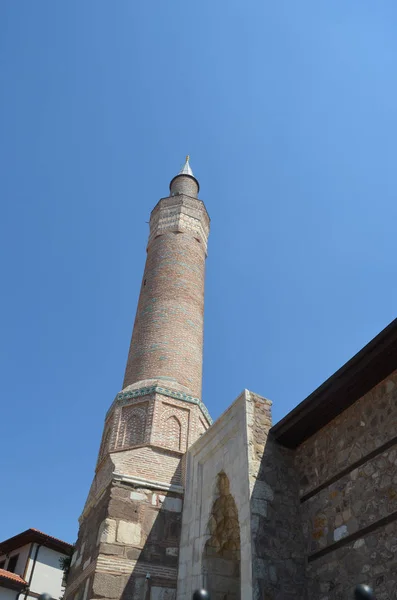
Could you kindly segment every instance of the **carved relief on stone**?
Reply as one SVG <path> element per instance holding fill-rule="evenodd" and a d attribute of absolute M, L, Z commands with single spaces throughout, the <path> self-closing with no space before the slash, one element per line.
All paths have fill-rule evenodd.
<path fill-rule="evenodd" d="M 217 497 L 214 502 L 208 524 L 207 531 L 208 538 L 204 548 L 202 565 L 207 587 L 212 597 L 240 599 L 240 530 L 237 507 L 233 497 L 230 492 L 230 484 L 225 472 L 220 472 L 217 479 Z"/>
<path fill-rule="evenodd" d="M 143 444 L 145 443 L 145 437 L 147 417 L 147 403 L 143 404 L 126 406 L 122 408 L 120 417 L 118 434 L 117 437 L 116 449 L 120 449 Z"/>

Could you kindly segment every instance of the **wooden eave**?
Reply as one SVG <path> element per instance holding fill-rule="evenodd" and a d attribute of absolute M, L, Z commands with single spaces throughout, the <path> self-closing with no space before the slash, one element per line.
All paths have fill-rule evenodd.
<path fill-rule="evenodd" d="M 331 421 L 397 369 L 397 318 L 380 333 L 350 360 L 271 429 L 271 434 L 281 444 L 289 448 L 295 448 Z"/>

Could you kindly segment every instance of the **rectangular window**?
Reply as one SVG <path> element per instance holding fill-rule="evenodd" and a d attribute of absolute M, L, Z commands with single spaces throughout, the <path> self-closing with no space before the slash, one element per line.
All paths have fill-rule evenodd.
<path fill-rule="evenodd" d="M 9 558 L 8 567 L 7 565 L 7 570 L 14 573 L 16 568 L 19 555 L 20 554 L 16 554 Z"/>

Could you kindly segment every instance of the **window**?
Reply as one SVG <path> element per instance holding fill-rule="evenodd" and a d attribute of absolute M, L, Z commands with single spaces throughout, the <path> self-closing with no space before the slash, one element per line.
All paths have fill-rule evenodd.
<path fill-rule="evenodd" d="M 7 570 L 14 573 L 17 565 L 18 557 L 19 559 L 19 554 L 16 554 L 9 558 L 9 560 Z"/>
<path fill-rule="evenodd" d="M 4 569 L 5 565 L 5 562 L 7 561 L 3 560 L 1 561 L 0 562 L 0 569 Z"/>

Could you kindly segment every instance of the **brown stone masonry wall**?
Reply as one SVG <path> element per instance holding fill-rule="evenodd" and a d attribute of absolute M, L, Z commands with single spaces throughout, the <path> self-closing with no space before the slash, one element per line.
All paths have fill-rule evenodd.
<path fill-rule="evenodd" d="M 295 463 L 300 480 L 301 511 L 308 563 L 310 598 L 321 598 L 325 593 L 330 600 L 341 596 L 358 581 L 364 580 L 376 587 L 377 598 L 395 598 L 388 595 L 379 595 L 379 575 L 383 576 L 382 583 L 386 589 L 392 589 L 397 579 L 386 566 L 392 559 L 389 547 L 397 548 L 391 536 L 394 531 L 397 518 L 397 376 L 395 372 L 298 448 Z M 342 562 L 348 566 L 342 568 Z"/>
<path fill-rule="evenodd" d="M 300 473 L 300 492 L 303 496 L 338 474 L 347 467 L 353 464 L 395 437 L 397 433 L 397 371 L 374 388 L 325 427 L 301 445 L 297 450 L 296 463 Z"/>
<path fill-rule="evenodd" d="M 154 489 L 134 487 L 123 483 L 114 483 L 107 490 L 100 502 L 81 525 L 77 546 L 79 550 L 76 554 L 69 578 L 67 598 L 80 597 L 89 577 L 92 588 L 91 598 L 106 599 L 144 599 L 148 588 L 159 587 L 167 589 L 171 600 L 175 595 L 181 523 L 182 497 L 177 494 Z M 150 573 L 150 581 L 145 577 Z"/>
<path fill-rule="evenodd" d="M 96 505 L 94 510 L 90 510 L 85 518 L 81 519 L 78 537 L 75 553 L 73 554 L 66 593 L 65 600 L 73 597 L 76 592 L 77 588 L 83 589 L 87 578 L 92 572 L 95 565 L 98 554 L 97 536 L 101 524 L 106 518 L 108 511 L 108 505 L 110 497 L 110 486 L 103 493 Z"/>
<path fill-rule="evenodd" d="M 344 545 L 308 564 L 308 598 L 315 600 L 344 600 L 348 598 L 353 598 L 353 591 L 357 582 L 369 582 L 376 592 L 376 600 L 394 600 L 397 596 L 397 522 L 395 521 L 362 537 L 352 540 Z"/>
<path fill-rule="evenodd" d="M 279 446 L 268 433 L 271 423 L 270 403 L 256 396 L 254 404 L 253 425 L 250 440 L 250 479 L 252 483 L 252 475 L 257 473 L 252 487 L 251 510 L 253 588 L 253 597 L 268 600 L 303 600 L 305 596 L 305 556 L 299 509 L 298 480 L 295 473 L 293 452 Z"/>
<path fill-rule="evenodd" d="M 170 591 L 170 599 L 175 595 L 181 520 L 182 499 L 179 495 L 158 490 L 144 488 L 136 488 L 123 484 L 115 484 L 112 488 L 107 517 L 99 530 L 99 554 L 93 586 L 93 597 L 98 598 L 144 599 L 149 587 L 163 587 Z"/>

